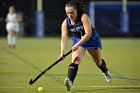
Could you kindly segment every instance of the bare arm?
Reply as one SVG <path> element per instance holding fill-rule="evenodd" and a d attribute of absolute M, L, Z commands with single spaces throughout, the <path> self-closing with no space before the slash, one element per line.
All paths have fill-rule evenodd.
<path fill-rule="evenodd" d="M 16 18 L 17 19 L 11 20 L 8 19 L 9 12 L 6 17 L 5 21 L 7 22 L 11 21 L 9 22 L 15 22 L 13 23 L 17 22 L 21 21 L 19 19 L 19 15 L 17 13 Z"/>
<path fill-rule="evenodd" d="M 22 13 L 20 12 L 17 13 L 17 18 L 18 22 L 22 22 L 23 18 Z"/>
<path fill-rule="evenodd" d="M 85 32 L 85 34 L 82 38 L 78 43 L 74 45 L 72 49 L 74 50 L 78 49 L 78 47 L 84 43 L 90 38 L 92 34 L 92 30 L 91 23 L 87 14 L 83 14 L 81 20 L 82 21 Z"/>
<path fill-rule="evenodd" d="M 66 46 L 67 44 L 68 36 L 68 32 L 66 24 L 66 19 L 65 19 L 61 26 L 61 52 L 60 57 L 62 57 L 65 53 Z"/>

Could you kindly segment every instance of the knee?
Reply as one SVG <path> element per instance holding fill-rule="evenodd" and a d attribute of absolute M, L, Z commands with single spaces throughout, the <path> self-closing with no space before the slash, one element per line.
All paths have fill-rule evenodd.
<path fill-rule="evenodd" d="M 81 61 L 80 57 L 75 57 L 72 61 L 72 63 L 78 64 L 78 66 L 81 62 Z"/>
<path fill-rule="evenodd" d="M 102 64 L 102 59 L 94 59 L 94 61 L 98 67 L 99 66 Z"/>

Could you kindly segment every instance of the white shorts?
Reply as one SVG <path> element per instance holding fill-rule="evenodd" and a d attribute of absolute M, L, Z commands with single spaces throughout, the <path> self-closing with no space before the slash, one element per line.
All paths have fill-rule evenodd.
<path fill-rule="evenodd" d="M 18 33 L 19 31 L 19 24 L 18 23 L 8 22 L 6 25 L 6 30 L 12 30 Z"/>

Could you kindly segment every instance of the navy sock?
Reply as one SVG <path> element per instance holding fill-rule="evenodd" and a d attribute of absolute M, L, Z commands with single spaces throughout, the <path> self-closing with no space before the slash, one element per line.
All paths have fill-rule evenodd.
<path fill-rule="evenodd" d="M 99 66 L 98 66 L 102 71 L 103 73 L 108 71 L 108 69 L 107 69 L 105 61 L 102 59 L 102 64 Z"/>
<path fill-rule="evenodd" d="M 78 64 L 72 63 L 69 65 L 68 72 L 68 77 L 72 82 L 73 83 L 75 78 L 77 74 L 78 68 Z"/>

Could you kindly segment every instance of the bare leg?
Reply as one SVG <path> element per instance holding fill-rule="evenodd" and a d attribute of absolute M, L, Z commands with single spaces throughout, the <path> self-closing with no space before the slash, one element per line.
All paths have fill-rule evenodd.
<path fill-rule="evenodd" d="M 88 49 L 89 54 L 90 54 L 97 66 L 100 66 L 102 64 L 101 55 L 101 49 L 99 48 L 97 49 Z"/>
<path fill-rule="evenodd" d="M 17 32 L 13 31 L 12 34 L 12 45 L 14 49 L 16 46 L 16 42 Z"/>
<path fill-rule="evenodd" d="M 86 50 L 81 47 L 80 46 L 77 50 L 72 53 L 72 62 L 69 66 L 68 69 L 68 73 L 67 77 L 64 81 L 64 83 L 66 86 L 68 91 L 70 91 L 71 88 L 75 78 L 77 74 L 78 69 L 78 65 L 81 63 L 81 59 L 85 52 L 85 51 Z"/>
<path fill-rule="evenodd" d="M 81 62 L 82 57 L 85 55 L 85 49 L 81 47 L 80 46 L 77 50 L 72 53 L 72 63 L 78 64 L 82 63 Z"/>
<path fill-rule="evenodd" d="M 8 35 L 7 35 L 8 47 L 11 48 L 12 46 L 12 31 L 10 30 L 7 31 Z"/>
<path fill-rule="evenodd" d="M 104 75 L 107 82 L 111 82 L 111 77 L 108 72 L 108 69 L 107 69 L 105 61 L 102 59 L 101 58 L 101 49 L 99 48 L 97 49 L 88 49 L 89 54 L 91 55 L 93 59 L 96 64 L 102 71 Z"/>
<path fill-rule="evenodd" d="M 68 77 L 72 82 L 73 83 L 76 76 L 78 70 L 78 66 L 81 62 L 82 56 L 84 55 L 85 51 L 85 49 L 81 47 L 80 46 L 77 50 L 72 53 L 72 62 L 69 66 L 68 71 Z"/>
<path fill-rule="evenodd" d="M 8 41 L 8 46 L 14 48 L 15 48 L 16 44 L 16 39 L 17 33 L 16 32 L 12 30 L 9 30 L 7 31 L 8 33 L 7 37 Z"/>

